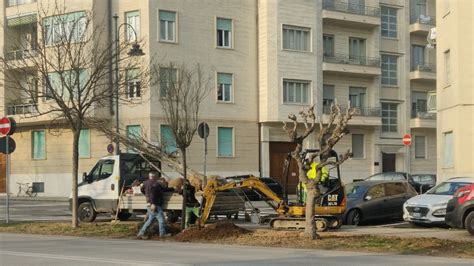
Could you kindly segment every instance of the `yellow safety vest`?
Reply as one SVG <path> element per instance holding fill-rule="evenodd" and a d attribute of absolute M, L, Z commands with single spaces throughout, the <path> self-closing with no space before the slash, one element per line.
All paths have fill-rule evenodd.
<path fill-rule="evenodd" d="M 315 179 L 316 177 L 316 169 L 318 165 L 318 163 L 317 162 L 313 162 L 310 169 L 307 173 L 307 177 L 310 179 Z M 326 182 L 326 181 L 328 177 L 328 172 L 326 168 L 324 167 L 322 167 L 321 172 L 322 170 L 322 174 L 319 182 L 321 183 Z M 304 191 L 306 191 L 306 185 L 303 183 L 301 183 L 301 186 Z"/>

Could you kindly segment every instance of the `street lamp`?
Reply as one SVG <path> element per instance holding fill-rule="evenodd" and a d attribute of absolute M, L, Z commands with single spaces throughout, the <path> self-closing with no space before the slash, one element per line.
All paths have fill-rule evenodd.
<path fill-rule="evenodd" d="M 135 37 L 135 41 L 132 45 L 131 50 L 126 55 L 133 56 L 143 56 L 144 54 L 137 41 L 138 37 L 136 32 L 132 25 L 125 23 L 118 25 L 118 17 L 117 13 L 113 16 L 115 23 L 115 65 L 115 108 L 116 128 L 116 132 L 117 136 L 120 134 L 119 129 L 119 58 L 120 54 L 119 49 L 119 31 L 122 26 L 126 26 L 133 31 Z M 120 155 L 120 142 L 118 136 L 116 139 L 116 155 Z"/>

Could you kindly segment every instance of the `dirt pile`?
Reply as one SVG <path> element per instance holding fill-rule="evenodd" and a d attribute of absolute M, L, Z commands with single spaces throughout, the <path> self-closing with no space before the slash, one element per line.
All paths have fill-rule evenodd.
<path fill-rule="evenodd" d="M 214 240 L 227 238 L 232 237 L 237 237 L 251 232 L 243 228 L 237 226 L 231 222 L 216 222 L 218 223 L 208 225 L 203 228 L 193 228 L 185 230 L 181 232 L 174 237 L 175 240 L 185 242 L 190 242 L 198 240 Z"/>

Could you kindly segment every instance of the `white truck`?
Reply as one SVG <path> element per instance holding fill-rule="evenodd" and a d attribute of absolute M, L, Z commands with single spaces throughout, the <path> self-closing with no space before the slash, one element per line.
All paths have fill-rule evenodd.
<path fill-rule="evenodd" d="M 148 178 L 148 174 L 154 168 L 144 159 L 140 155 L 131 153 L 121 153 L 123 154 L 105 156 L 99 160 L 89 173 L 83 173 L 82 181 L 78 185 L 78 219 L 82 222 L 93 222 L 98 213 L 109 213 L 114 215 L 118 212 L 118 218 L 121 220 L 126 220 L 130 218 L 133 213 L 142 214 L 146 212 L 146 203 L 145 196 L 132 190 L 132 183 L 136 180 L 142 182 Z M 214 215 L 226 215 L 229 217 L 236 214 L 244 209 L 245 204 L 237 194 L 225 192 L 221 195 L 217 201 L 211 213 Z M 182 204 L 182 195 L 175 192 L 166 192 L 163 207 L 168 220 L 172 222 L 177 220 L 181 214 Z M 161 167 L 160 162 L 151 161 L 154 166 Z M 201 198 L 199 193 L 195 195 L 199 201 Z M 72 207 L 72 199 L 70 196 L 70 210 Z"/>

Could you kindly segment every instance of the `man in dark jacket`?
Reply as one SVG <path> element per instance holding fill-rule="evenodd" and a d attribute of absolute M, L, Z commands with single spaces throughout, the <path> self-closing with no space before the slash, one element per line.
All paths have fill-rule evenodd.
<path fill-rule="evenodd" d="M 164 201 L 164 190 L 161 185 L 158 181 L 158 175 L 149 173 L 151 178 L 150 180 L 151 186 L 149 187 L 150 193 L 148 198 L 150 205 L 147 219 L 145 223 L 139 232 L 137 236 L 143 238 L 145 233 L 149 226 L 153 223 L 154 219 L 158 219 L 159 229 L 159 234 L 161 238 L 167 236 L 165 228 L 165 218 L 163 212 L 162 206 Z M 145 190 L 146 193 L 146 187 Z"/>
<path fill-rule="evenodd" d="M 188 228 L 190 223 L 191 215 L 192 214 L 199 218 L 200 216 L 199 212 L 200 210 L 200 205 L 198 201 L 195 197 L 195 187 L 191 185 L 187 179 L 185 180 L 186 184 L 186 195 L 186 207 L 185 224 L 185 228 Z"/>

